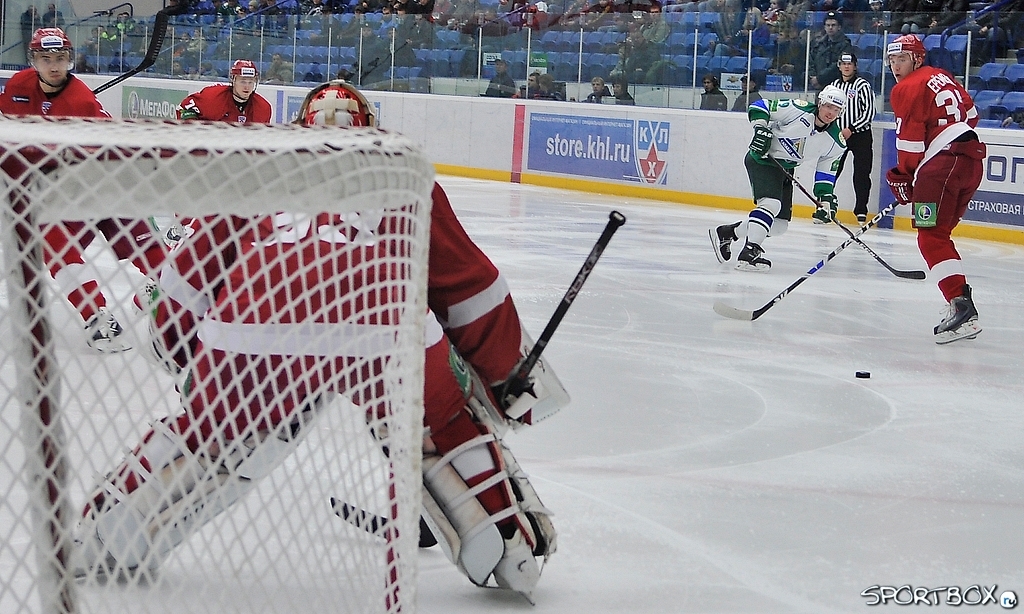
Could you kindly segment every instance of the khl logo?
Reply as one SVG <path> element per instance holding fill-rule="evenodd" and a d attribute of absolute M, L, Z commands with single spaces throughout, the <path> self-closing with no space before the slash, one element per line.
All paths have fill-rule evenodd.
<path fill-rule="evenodd" d="M 667 175 L 667 164 L 665 158 L 669 147 L 670 133 L 670 121 L 660 122 L 644 120 L 637 120 L 634 130 L 634 146 L 636 166 L 638 174 L 642 181 L 651 184 L 665 184 Z"/>

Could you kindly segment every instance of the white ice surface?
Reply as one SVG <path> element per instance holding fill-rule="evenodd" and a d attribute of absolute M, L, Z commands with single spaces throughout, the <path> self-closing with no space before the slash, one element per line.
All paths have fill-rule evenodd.
<path fill-rule="evenodd" d="M 747 310 L 761 306 L 847 238 L 839 228 L 795 220 L 787 233 L 764 243 L 775 267 L 767 274 L 738 272 L 714 260 L 707 228 L 739 219 L 739 213 L 442 176 L 457 212 L 470 234 L 503 271 L 529 330 L 538 336 L 614 209 L 628 216 L 545 352 L 574 399 L 572 405 L 548 420 L 507 440 L 546 504 L 554 511 L 560 540 L 534 595 L 536 607 L 505 593 L 474 588 L 435 549 L 420 552 L 419 611 L 432 614 L 503 612 L 617 614 L 623 612 L 849 612 L 871 610 L 861 592 L 873 585 L 928 587 L 983 585 L 1024 594 L 1024 248 L 957 238 L 984 330 L 977 339 L 938 347 L 931 334 L 946 305 L 933 281 L 906 281 L 893 276 L 857 247 L 850 247 L 754 323 L 726 320 L 711 311 L 716 298 Z M 925 269 L 913 233 L 872 229 L 863 238 L 896 268 Z M 871 372 L 871 379 L 855 379 L 858 369 Z"/>

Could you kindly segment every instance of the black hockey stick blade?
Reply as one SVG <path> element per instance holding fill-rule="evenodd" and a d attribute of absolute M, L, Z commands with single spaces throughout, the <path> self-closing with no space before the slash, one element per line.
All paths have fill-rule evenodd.
<path fill-rule="evenodd" d="M 715 312 L 727 318 L 752 321 L 757 319 L 788 295 L 794 289 L 823 267 L 847 247 L 855 242 L 859 236 L 878 223 L 881 219 L 895 208 L 898 203 L 892 203 L 879 212 L 864 226 L 855 234 L 849 238 L 812 267 L 803 275 L 761 307 L 754 310 L 743 310 L 732 307 L 719 301 L 714 302 L 713 308 Z"/>
<path fill-rule="evenodd" d="M 613 210 L 609 215 L 609 220 L 587 258 L 544 329 L 525 359 L 519 364 L 513 375 L 508 378 L 499 396 L 499 400 L 503 400 L 510 396 L 517 398 L 530 388 L 529 376 L 539 359 L 541 354 L 586 281 L 615 232 L 626 223 L 625 215 Z"/>
<path fill-rule="evenodd" d="M 386 518 L 356 507 L 346 502 L 341 501 L 331 496 L 330 501 L 331 507 L 335 514 L 356 527 L 372 534 L 377 534 L 381 528 L 386 526 L 388 522 Z"/>
<path fill-rule="evenodd" d="M 93 94 L 98 94 L 153 66 L 163 45 L 170 16 L 186 13 L 190 4 L 184 0 L 180 0 L 177 4 L 168 6 L 158 11 L 155 16 L 152 37 L 144 58 L 136 67 L 101 85 L 93 90 Z"/>
<path fill-rule="evenodd" d="M 330 503 L 335 514 L 356 527 L 372 534 L 378 534 L 379 529 L 387 526 L 388 520 L 384 517 L 356 507 L 331 496 Z M 437 540 L 421 515 L 419 523 L 419 536 L 418 547 L 423 548 L 428 548 L 437 544 Z"/>
<path fill-rule="evenodd" d="M 903 270 L 894 268 L 890 265 L 868 245 L 861 240 L 847 227 L 837 219 L 833 219 L 834 223 L 838 226 L 880 264 L 895 276 L 906 279 L 922 280 L 926 278 L 926 273 L 921 270 Z M 820 201 L 815 197 L 796 179 L 794 175 L 779 162 L 775 157 L 768 156 L 808 198 L 814 203 L 816 207 L 821 207 Z"/>

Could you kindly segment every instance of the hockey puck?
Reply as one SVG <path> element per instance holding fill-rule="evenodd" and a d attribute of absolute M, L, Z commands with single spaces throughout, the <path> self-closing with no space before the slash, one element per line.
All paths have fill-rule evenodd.
<path fill-rule="evenodd" d="M 867 379 L 871 377 L 870 372 L 866 371 L 858 371 L 854 374 L 856 378 Z"/>

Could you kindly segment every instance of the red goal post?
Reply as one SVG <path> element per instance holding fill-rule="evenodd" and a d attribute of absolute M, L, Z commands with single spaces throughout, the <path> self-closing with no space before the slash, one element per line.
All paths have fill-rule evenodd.
<path fill-rule="evenodd" d="M 3 278 L 0 292 L 0 612 L 412 612 L 415 601 L 417 531 L 420 505 L 423 372 L 423 329 L 433 166 L 406 138 L 375 129 L 39 118 L 0 119 L 0 159 L 5 195 L 0 223 Z M 81 321 L 49 275 L 41 228 L 76 221 L 95 232 L 98 219 L 169 220 L 222 218 L 306 220 L 274 232 L 313 242 L 332 232 L 335 255 L 368 260 L 346 275 L 345 322 L 329 322 L 357 335 L 368 321 L 384 326 L 388 344 L 355 338 L 357 347 L 380 346 L 376 371 L 357 361 L 337 379 L 382 391 L 370 412 L 357 394 L 338 388 L 315 390 L 307 397 L 315 418 L 285 420 L 260 437 L 290 436 L 291 452 L 239 501 L 189 534 L 157 565 L 137 574 L 114 568 L 116 578 L 71 570 L 76 526 L 89 497 L 156 421 L 181 414 L 189 369 L 177 377 L 142 357 L 149 339 L 149 314 L 132 309 L 132 297 L 145 278 L 125 260 L 117 260 L 99 240 L 85 250 L 86 262 L 74 274 L 96 280 L 135 349 L 103 355 L 85 345 Z M 335 517 L 329 502 L 332 495 L 394 521 L 372 533 Z M 318 356 L 325 342 L 323 336 L 297 335 L 280 343 Z M 371 311 L 382 295 L 389 297 L 390 319 Z M 329 215 L 340 227 L 310 227 L 317 215 Z M 390 272 L 363 284 L 369 266 Z M 386 250 L 367 247 L 383 241 L 396 247 Z M 198 511 L 211 502 L 198 499 L 191 504 Z M 269 409 L 281 399 L 260 400 Z"/>

